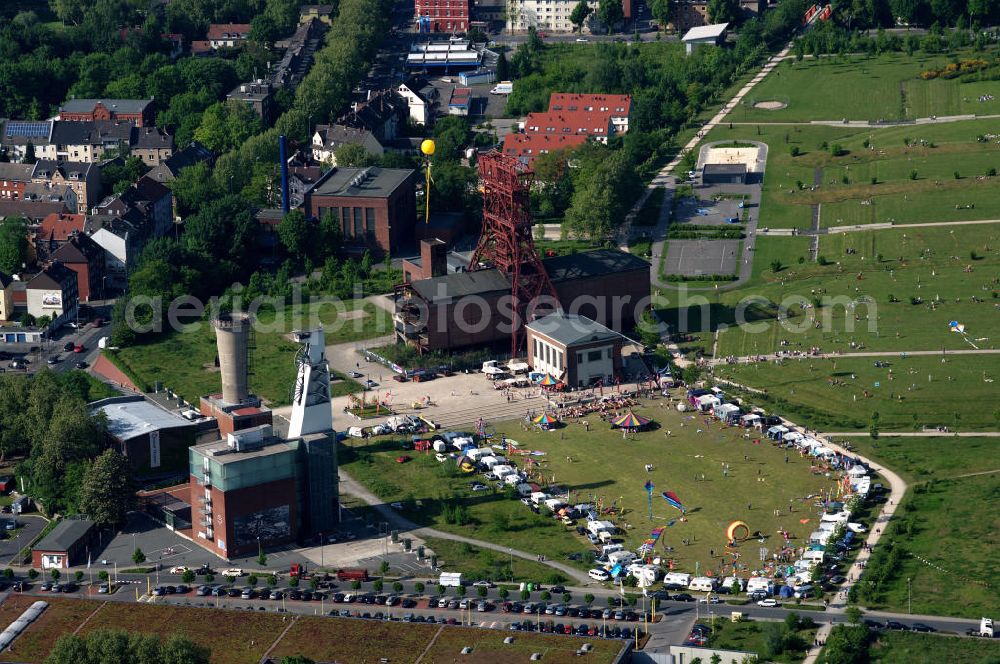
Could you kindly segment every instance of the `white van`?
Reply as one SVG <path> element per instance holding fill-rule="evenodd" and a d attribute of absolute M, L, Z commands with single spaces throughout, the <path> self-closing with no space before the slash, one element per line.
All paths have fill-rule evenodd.
<path fill-rule="evenodd" d="M 616 544 L 605 545 L 601 547 L 602 555 L 606 556 L 614 552 L 624 550 L 624 545 L 620 543 L 614 543 Z"/>
<path fill-rule="evenodd" d="M 688 590 L 702 592 L 711 592 L 715 590 L 716 584 L 716 579 L 709 577 L 694 577 L 691 581 L 688 587 Z"/>
<path fill-rule="evenodd" d="M 802 556 L 802 560 L 813 561 L 820 563 L 824 562 L 825 556 L 825 552 L 821 550 L 806 550 Z"/>
<path fill-rule="evenodd" d="M 773 588 L 773 583 L 771 579 L 764 577 L 752 577 L 746 582 L 746 593 L 762 592 L 771 593 Z"/>
<path fill-rule="evenodd" d="M 687 588 L 691 581 L 691 574 L 672 572 L 665 575 L 663 582 L 664 587 L 678 589 Z"/>
<path fill-rule="evenodd" d="M 597 581 L 603 582 L 609 580 L 609 574 L 605 570 L 596 568 L 592 569 L 588 572 L 589 577 Z"/>
<path fill-rule="evenodd" d="M 530 495 L 531 502 L 536 505 L 539 505 L 549 498 L 548 494 L 541 492 L 535 492 Z"/>
<path fill-rule="evenodd" d="M 621 551 L 615 551 L 607 555 L 609 563 L 613 565 L 619 564 L 626 565 L 636 558 L 635 554 L 630 551 L 619 550 Z"/>

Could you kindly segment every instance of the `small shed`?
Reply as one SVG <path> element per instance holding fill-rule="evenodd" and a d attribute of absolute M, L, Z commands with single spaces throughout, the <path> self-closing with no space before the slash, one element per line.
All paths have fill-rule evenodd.
<path fill-rule="evenodd" d="M 42 569 L 68 569 L 74 565 L 84 563 L 86 559 L 86 551 L 96 536 L 98 530 L 96 524 L 89 519 L 67 518 L 60 522 L 36 545 L 32 549 L 32 567 Z"/>
<path fill-rule="evenodd" d="M 728 27 L 728 23 L 721 23 L 694 27 L 688 30 L 681 39 L 685 46 L 686 54 L 691 55 L 696 47 L 702 45 L 718 45 L 724 41 L 726 33 Z"/>
<path fill-rule="evenodd" d="M 702 183 L 706 185 L 715 184 L 746 184 L 748 171 L 746 165 L 742 163 L 734 163 L 718 164 L 708 163 L 703 166 L 702 171 Z"/>

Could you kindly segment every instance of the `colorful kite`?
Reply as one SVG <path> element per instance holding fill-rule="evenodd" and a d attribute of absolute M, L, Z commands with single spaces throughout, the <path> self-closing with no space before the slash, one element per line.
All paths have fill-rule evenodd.
<path fill-rule="evenodd" d="M 951 332 L 955 332 L 961 334 L 963 338 L 969 345 L 978 350 L 978 347 L 970 340 L 966 334 L 965 329 L 965 325 L 955 320 L 949 321 L 949 328 Z"/>
<path fill-rule="evenodd" d="M 673 507 L 679 510 L 683 513 L 685 513 L 685 509 L 681 502 L 675 493 L 668 491 L 661 494 L 664 499 Z"/>

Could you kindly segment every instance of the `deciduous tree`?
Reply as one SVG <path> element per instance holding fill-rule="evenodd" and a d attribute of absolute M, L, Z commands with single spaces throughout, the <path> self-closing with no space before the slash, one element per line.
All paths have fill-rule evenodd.
<path fill-rule="evenodd" d="M 135 489 L 131 481 L 131 470 L 125 457 L 116 450 L 108 449 L 95 459 L 85 473 L 79 496 L 80 509 L 98 524 L 112 526 L 124 523 L 127 513 L 133 507 Z"/>

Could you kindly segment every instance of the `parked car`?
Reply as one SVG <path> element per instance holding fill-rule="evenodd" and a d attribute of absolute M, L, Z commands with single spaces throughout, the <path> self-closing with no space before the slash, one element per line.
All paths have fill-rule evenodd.
<path fill-rule="evenodd" d="M 757 605 L 761 607 L 771 607 L 769 608 L 779 607 L 780 605 L 775 599 L 771 598 L 767 598 L 758 601 Z"/>
<path fill-rule="evenodd" d="M 933 632 L 937 630 L 930 626 L 920 622 L 911 624 L 911 630 L 915 632 Z"/>

